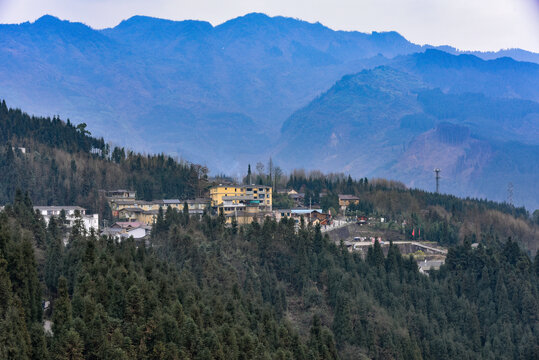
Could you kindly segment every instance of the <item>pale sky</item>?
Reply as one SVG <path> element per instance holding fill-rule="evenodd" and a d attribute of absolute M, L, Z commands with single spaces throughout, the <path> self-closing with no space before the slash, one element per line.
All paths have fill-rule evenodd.
<path fill-rule="evenodd" d="M 342 30 L 355 30 L 365 32 L 395 30 L 416 44 L 450 45 L 463 50 L 497 50 L 505 48 L 521 48 L 539 53 L 539 0 L 333 0 L 329 1 L 319 0 L 0 0 L 0 23 L 17 23 L 34 20 L 45 14 L 50 14 L 63 19 L 82 22 L 95 28 L 111 27 L 134 15 L 144 15 L 176 20 L 194 19 L 205 20 L 217 25 L 229 19 L 251 12 L 262 12 L 272 16 L 279 15 L 293 17 L 313 22 L 319 22 L 333 29 Z"/>

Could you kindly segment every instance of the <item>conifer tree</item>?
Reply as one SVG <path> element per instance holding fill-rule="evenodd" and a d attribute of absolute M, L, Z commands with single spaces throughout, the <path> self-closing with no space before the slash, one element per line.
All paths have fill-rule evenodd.
<path fill-rule="evenodd" d="M 43 326 L 41 323 L 35 322 L 30 326 L 29 333 L 31 341 L 31 359 L 36 360 L 42 359 L 45 360 L 49 359 L 49 352 Z"/>
<path fill-rule="evenodd" d="M 69 329 L 64 333 L 59 338 L 55 348 L 54 355 L 54 360 L 83 360 L 84 358 L 83 354 L 84 346 L 79 334 L 73 329 Z"/>
<path fill-rule="evenodd" d="M 56 340 L 63 337 L 69 330 L 72 326 L 72 307 L 68 292 L 67 281 L 65 277 L 61 276 L 58 281 L 58 295 L 57 299 L 53 302 L 53 315 L 52 319 L 53 323 L 52 328 L 53 334 Z"/>
<path fill-rule="evenodd" d="M 335 334 L 336 339 L 341 342 L 346 342 L 353 337 L 351 320 L 350 305 L 350 301 L 347 295 L 343 294 L 340 294 L 337 299 L 333 324 L 333 330 Z"/>
<path fill-rule="evenodd" d="M 63 247 L 60 230 L 58 227 L 56 219 L 52 217 L 49 222 L 47 234 L 47 242 L 45 258 L 45 283 L 51 292 L 56 293 L 58 280 L 61 274 L 63 263 Z"/>
<path fill-rule="evenodd" d="M 187 226 L 189 223 L 189 207 L 187 201 L 185 203 L 184 201 L 183 212 L 184 226 Z"/>
<path fill-rule="evenodd" d="M 0 359 L 30 359 L 31 352 L 30 339 L 25 322 L 24 312 L 17 298 L 13 298 L 12 291 L 12 287 L 7 270 L 7 263 L 4 259 L 0 257 Z"/>

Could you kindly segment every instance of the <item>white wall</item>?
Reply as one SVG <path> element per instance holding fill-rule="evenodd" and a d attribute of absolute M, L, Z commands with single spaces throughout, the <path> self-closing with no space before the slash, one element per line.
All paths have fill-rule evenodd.
<path fill-rule="evenodd" d="M 87 232 L 91 232 L 92 227 L 96 233 L 99 231 L 99 216 L 98 214 L 94 214 L 92 215 L 82 215 L 83 226 Z M 74 223 L 77 218 L 74 216 L 66 215 L 66 219 L 69 223 L 68 227 L 72 227 Z M 46 224 L 47 226 L 49 222 L 51 217 L 50 215 L 43 215 L 43 218 Z"/>

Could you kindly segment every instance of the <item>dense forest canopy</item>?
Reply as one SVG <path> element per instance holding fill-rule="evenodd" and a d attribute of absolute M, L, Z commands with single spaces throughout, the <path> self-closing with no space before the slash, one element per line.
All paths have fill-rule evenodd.
<path fill-rule="evenodd" d="M 298 232 L 291 221 L 255 223 L 241 227 L 225 227 L 223 218 L 205 216 L 200 220 L 172 209 L 161 215 L 154 227 L 150 247 L 128 240 L 119 244 L 110 239 L 84 233 L 83 227 L 74 226 L 67 247 L 62 245 L 57 224 L 53 220 L 46 229 L 39 215 L 33 213 L 30 199 L 19 192 L 13 204 L 0 214 L 0 357 L 8 359 L 297 359 L 455 359 L 533 359 L 539 356 L 538 330 L 539 298 L 539 256 L 532 260 L 511 240 L 484 239 L 476 250 L 467 242 L 450 249 L 445 266 L 427 276 L 419 273 L 415 260 L 402 256 L 396 246 L 391 245 L 386 257 L 377 241 L 364 259 L 323 236 L 319 227 L 301 226 Z M 40 299 L 52 299 L 52 306 L 43 313 Z M 42 319 L 53 322 L 46 332 L 42 324 Z"/>

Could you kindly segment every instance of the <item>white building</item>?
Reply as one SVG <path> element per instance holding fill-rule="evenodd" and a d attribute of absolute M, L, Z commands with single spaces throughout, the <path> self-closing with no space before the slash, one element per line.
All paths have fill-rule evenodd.
<path fill-rule="evenodd" d="M 34 211 L 38 211 L 42 216 L 44 220 L 47 225 L 53 216 L 58 218 L 63 210 L 65 214 L 67 226 L 71 228 L 79 215 L 83 223 L 84 227 L 89 233 L 92 228 L 96 233 L 99 229 L 99 218 L 98 214 L 88 215 L 86 213 L 86 209 L 78 206 L 34 206 Z"/>
<path fill-rule="evenodd" d="M 145 238 L 149 235 L 151 230 L 151 226 L 148 226 L 140 222 L 132 221 L 134 222 L 127 221 L 125 222 L 118 222 L 114 223 L 111 227 L 103 229 L 102 235 L 109 236 L 114 238 L 119 241 L 132 237 L 137 240 Z"/>

